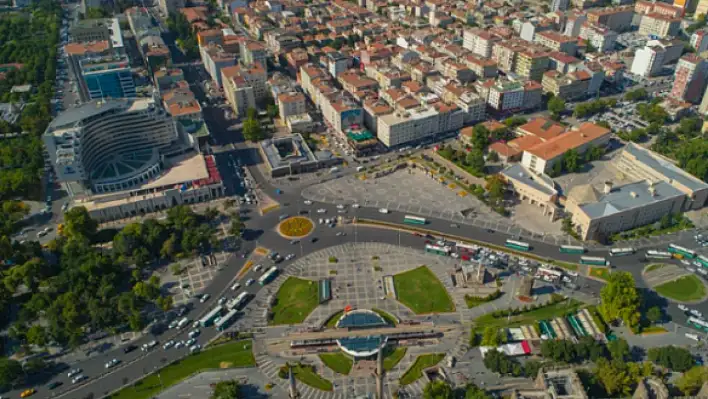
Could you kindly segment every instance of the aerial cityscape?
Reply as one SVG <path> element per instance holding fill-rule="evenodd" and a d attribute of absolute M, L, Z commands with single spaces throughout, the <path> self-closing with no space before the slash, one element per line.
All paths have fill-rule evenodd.
<path fill-rule="evenodd" d="M 708 397 L 708 231 L 708 0 L 0 0 L 0 307 L 0 398 L 153 399 L 313 398 L 544 399 Z"/>

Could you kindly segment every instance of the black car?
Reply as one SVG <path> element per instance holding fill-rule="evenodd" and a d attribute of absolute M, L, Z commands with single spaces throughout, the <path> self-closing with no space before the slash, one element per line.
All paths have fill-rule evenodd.
<path fill-rule="evenodd" d="M 310 240 L 311 243 L 314 243 L 318 241 L 318 238 L 316 237 L 312 237 Z"/>
<path fill-rule="evenodd" d="M 47 387 L 50 391 L 51 390 L 55 389 L 63 384 L 63 382 L 59 381 L 55 381 L 47 385 Z"/>
<path fill-rule="evenodd" d="M 135 345 L 128 345 L 128 346 L 124 348 L 124 353 L 129 353 L 137 349 L 138 347 Z"/>

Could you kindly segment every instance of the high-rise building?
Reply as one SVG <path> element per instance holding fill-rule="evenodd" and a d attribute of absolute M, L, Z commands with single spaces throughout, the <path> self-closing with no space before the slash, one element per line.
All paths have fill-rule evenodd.
<path fill-rule="evenodd" d="M 631 73 L 644 77 L 649 77 L 653 76 L 661 70 L 664 64 L 664 60 L 666 52 L 661 46 L 645 46 L 644 48 L 637 50 L 631 68 Z"/>
<path fill-rule="evenodd" d="M 83 59 L 79 62 L 81 77 L 80 87 L 81 97 L 84 101 L 96 99 L 115 98 L 131 98 L 136 96 L 135 84 L 133 78 L 129 60 L 127 56 L 117 54 L 109 56 Z"/>
<path fill-rule="evenodd" d="M 708 50 L 708 33 L 704 30 L 696 30 L 691 36 L 690 40 L 690 44 L 695 50 L 699 54 L 707 50 Z"/>
<path fill-rule="evenodd" d="M 551 4 L 550 9 L 551 12 L 558 11 L 564 11 L 568 9 L 569 4 L 569 0 L 552 0 Z"/>
<path fill-rule="evenodd" d="M 694 54 L 688 54 L 680 58 L 677 64 L 674 76 L 674 83 L 671 91 L 670 96 L 676 99 L 693 103 L 697 103 L 701 101 L 706 85 L 708 74 L 708 62 Z"/>

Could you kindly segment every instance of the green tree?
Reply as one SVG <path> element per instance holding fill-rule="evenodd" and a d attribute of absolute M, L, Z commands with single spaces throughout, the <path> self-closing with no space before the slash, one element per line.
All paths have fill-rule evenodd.
<path fill-rule="evenodd" d="M 473 173 L 479 175 L 483 174 L 484 172 L 485 161 L 483 152 L 479 149 L 476 148 L 471 151 L 467 155 L 465 163 L 471 168 Z"/>
<path fill-rule="evenodd" d="M 473 130 L 473 134 L 471 140 L 472 145 L 476 150 L 484 151 L 489 144 L 489 140 L 490 134 L 489 130 L 481 123 L 474 126 Z"/>
<path fill-rule="evenodd" d="M 658 322 L 662 319 L 662 313 L 661 309 L 657 306 L 652 306 L 654 307 L 649 308 L 646 314 L 646 318 L 653 324 L 657 323 Z"/>
<path fill-rule="evenodd" d="M 12 388 L 21 378 L 23 374 L 23 370 L 21 365 L 18 361 L 6 358 L 0 358 L 0 387 L 4 390 Z"/>
<path fill-rule="evenodd" d="M 692 368 L 695 364 L 694 356 L 691 352 L 685 348 L 672 346 L 667 346 L 665 347 L 651 348 L 648 352 L 648 356 L 649 360 L 661 366 L 669 369 L 675 372 L 685 372 Z"/>
<path fill-rule="evenodd" d="M 602 288 L 600 295 L 601 301 L 599 309 L 604 319 L 608 321 L 623 320 L 626 325 L 630 328 L 634 328 L 638 325 L 640 317 L 639 310 L 641 298 L 636 286 L 633 276 L 628 272 L 617 271 L 609 275 L 608 283 Z"/>
<path fill-rule="evenodd" d="M 48 343 L 47 337 L 47 333 L 46 329 L 42 326 L 38 324 L 34 324 L 27 330 L 26 337 L 27 343 L 34 345 L 41 348 L 45 347 Z"/>
<path fill-rule="evenodd" d="M 553 96 L 548 102 L 548 110 L 552 115 L 554 119 L 558 119 L 561 113 L 565 111 L 566 105 L 565 101 L 561 97 Z"/>
<path fill-rule="evenodd" d="M 435 381 L 431 381 L 424 387 L 423 394 L 423 398 L 428 399 L 453 399 L 453 389 L 448 383 L 444 381 L 437 380 Z"/>
<path fill-rule="evenodd" d="M 279 109 L 277 105 L 273 104 L 270 104 L 266 106 L 266 111 L 269 117 L 272 119 L 278 116 L 279 114 Z"/>
<path fill-rule="evenodd" d="M 629 345 L 625 339 L 619 337 L 619 339 L 612 341 L 608 343 L 607 348 L 612 360 L 624 362 L 630 358 L 630 349 Z"/>
<path fill-rule="evenodd" d="M 676 382 L 676 385 L 685 395 L 690 396 L 695 394 L 705 382 L 708 382 L 708 366 L 695 366 L 690 369 L 681 375 Z"/>
<path fill-rule="evenodd" d="M 237 381 L 233 380 L 227 381 L 221 381 L 216 384 L 212 393 L 209 399 L 240 399 L 245 397 L 240 391 L 240 385 Z"/>
<path fill-rule="evenodd" d="M 624 99 L 627 101 L 639 101 L 644 100 L 649 97 L 648 96 L 646 89 L 642 88 L 638 88 L 638 89 L 630 91 L 629 91 L 624 95 Z"/>
<path fill-rule="evenodd" d="M 254 142 L 262 140 L 264 137 L 260 124 L 258 120 L 254 118 L 247 118 L 243 124 L 243 134 L 245 139 L 249 141 Z"/>
<path fill-rule="evenodd" d="M 81 206 L 74 207 L 64 213 L 64 227 L 65 235 L 70 238 L 79 236 L 84 237 L 91 237 L 95 235 L 97 229 L 98 223 L 90 217 L 86 208 Z"/>
<path fill-rule="evenodd" d="M 486 327 L 483 332 L 482 336 L 481 345 L 484 346 L 489 346 L 496 347 L 506 342 L 507 340 L 504 330 L 492 327 Z"/>
<path fill-rule="evenodd" d="M 581 161 L 580 156 L 576 149 L 570 149 L 563 154 L 562 159 L 563 164 L 564 168 L 567 172 L 573 173 L 579 170 Z"/>

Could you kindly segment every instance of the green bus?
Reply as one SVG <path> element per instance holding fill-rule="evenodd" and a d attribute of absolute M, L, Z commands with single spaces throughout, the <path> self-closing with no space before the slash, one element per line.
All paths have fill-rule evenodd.
<path fill-rule="evenodd" d="M 434 253 L 440 255 L 447 256 L 449 255 L 451 251 L 449 247 L 444 247 L 433 245 L 426 245 L 425 248 L 425 252 L 430 253 Z"/>
<path fill-rule="evenodd" d="M 531 248 L 529 244 L 524 242 L 512 240 L 506 240 L 505 245 L 506 247 L 522 251 L 530 251 Z"/>
<path fill-rule="evenodd" d="M 708 257 L 702 255 L 698 255 L 696 259 L 696 263 L 697 261 L 702 267 L 707 268 L 708 268 Z"/>
<path fill-rule="evenodd" d="M 683 247 L 672 244 L 669 244 L 668 248 L 668 252 L 675 254 L 680 255 L 685 258 L 689 258 L 692 259 L 696 257 L 696 253 L 693 251 Z"/>
<path fill-rule="evenodd" d="M 405 215 L 404 218 L 404 223 L 406 224 L 421 225 L 425 225 L 427 222 L 427 220 L 423 218 L 409 215 Z"/>
<path fill-rule="evenodd" d="M 580 262 L 581 264 L 592 265 L 605 266 L 609 266 L 609 262 L 607 262 L 605 258 L 599 257 L 590 257 L 584 256 L 580 258 Z"/>
<path fill-rule="evenodd" d="M 586 250 L 584 247 L 578 246 L 562 245 L 564 246 L 560 246 L 560 252 L 563 253 L 578 254 L 582 254 L 586 252 Z"/>

